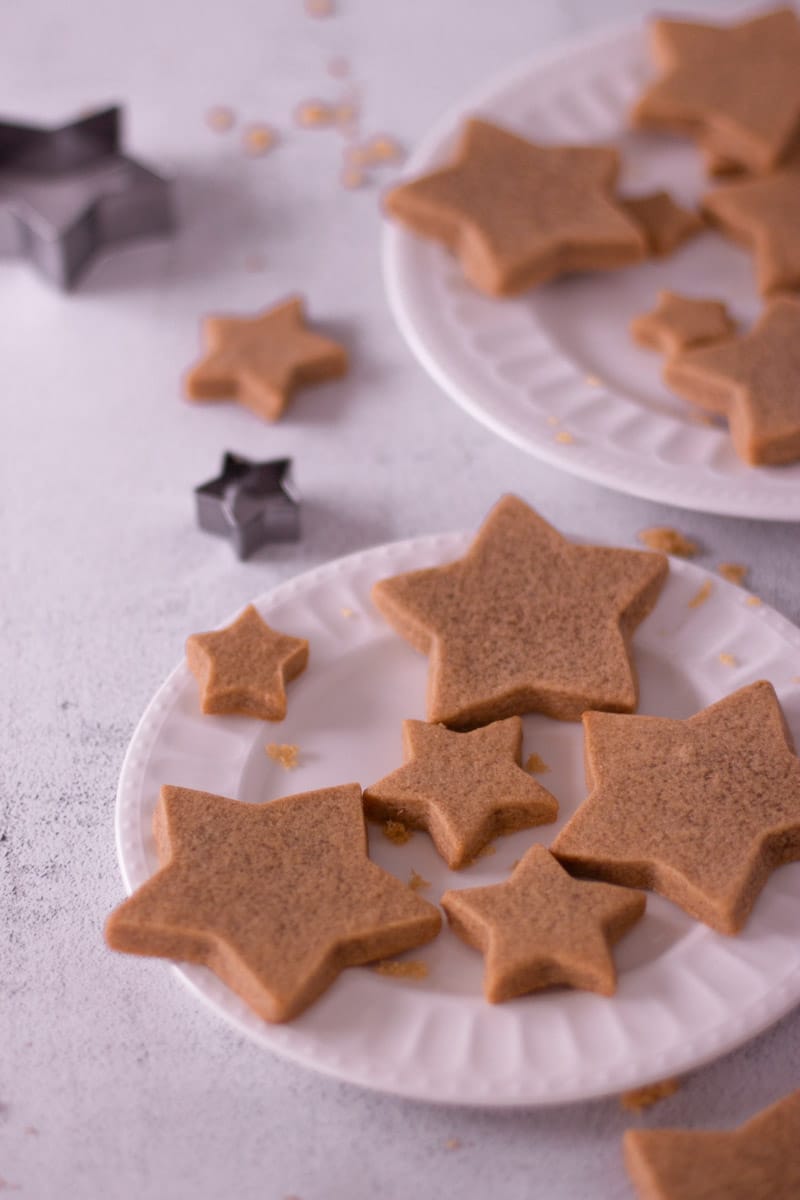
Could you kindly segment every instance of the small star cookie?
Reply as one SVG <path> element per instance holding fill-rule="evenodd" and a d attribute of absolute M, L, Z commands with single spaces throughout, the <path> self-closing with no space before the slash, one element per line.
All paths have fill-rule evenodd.
<path fill-rule="evenodd" d="M 186 788 L 162 787 L 153 825 L 162 868 L 109 916 L 105 936 L 112 949 L 203 964 L 213 971 L 265 1020 L 279 1023 L 294 1018 L 331 985 L 343 968 L 391 957 L 434 939 L 442 921 L 438 909 L 368 859 L 360 787 L 351 784 L 290 796 L 263 804 L 250 804 Z"/>
<path fill-rule="evenodd" d="M 624 1156 L 628 1173 L 642 1200 L 796 1200 L 800 1193 L 800 1093 L 799 1089 L 759 1113 L 741 1126 L 731 1131 L 694 1131 L 675 1129 L 627 1130 L 623 1139 Z"/>
<path fill-rule="evenodd" d="M 468 733 L 451 732 L 443 726 L 408 719 L 402 724 L 406 764 L 364 791 L 365 812 L 373 818 L 398 820 L 405 826 L 428 830 L 438 852 L 452 870 L 465 866 L 497 835 L 556 820 L 558 805 L 553 796 L 521 767 L 522 727 L 520 717 L 512 717 Z"/>
<path fill-rule="evenodd" d="M 445 892 L 441 901 L 453 930 L 467 942 L 484 952 L 487 961 L 483 992 L 493 1004 L 553 985 L 565 985 L 610 995 L 616 990 L 616 973 L 610 949 L 644 914 L 646 901 L 643 893 L 601 883 L 589 883 L 572 879 L 545 848 L 536 844 L 525 854 L 508 881 L 494 886 Z"/>
<path fill-rule="evenodd" d="M 657 307 L 652 311 L 637 317 L 631 322 L 630 331 L 634 341 L 647 348 L 658 350 L 669 356 L 687 348 L 723 340 L 735 333 L 736 326 L 725 305 L 718 301 L 694 298 L 667 290 L 663 290 L 658 293 Z"/>
<path fill-rule="evenodd" d="M 764 681 L 747 686 L 686 720 L 586 712 L 584 719 L 586 770 L 590 794 L 556 839 L 551 850 L 571 871 L 619 884 L 653 889 L 720 933 L 733 934 L 742 929 L 755 901 L 773 869 L 800 858 L 800 760 L 795 755 L 783 714 L 772 685 Z"/>
<path fill-rule="evenodd" d="M 646 239 L 649 253 L 655 257 L 664 257 L 673 252 L 679 245 L 705 229 L 705 223 L 698 213 L 676 203 L 667 191 L 661 190 L 653 193 L 621 200 L 621 205 L 641 228 Z"/>
<path fill-rule="evenodd" d="M 287 702 L 285 685 L 303 671 L 307 663 L 309 646 L 307 640 L 275 632 L 250 604 L 231 625 L 220 630 L 190 635 L 186 643 L 187 664 L 200 685 L 202 711 L 207 714 L 237 714 L 273 721 L 282 721 L 286 714 Z"/>
<path fill-rule="evenodd" d="M 392 188 L 384 198 L 387 212 L 418 233 L 441 242 L 457 256 L 468 280 L 479 290 L 495 296 L 511 296 L 567 273 L 625 266 L 646 257 L 645 239 L 638 226 L 612 197 L 619 166 L 617 150 L 602 146 L 548 146 L 535 144 L 483 119 L 467 121 L 452 163 L 444 168 Z"/>
<path fill-rule="evenodd" d="M 207 317 L 203 326 L 209 352 L 186 376 L 186 391 L 189 398 L 198 401 L 234 399 L 267 421 L 277 420 L 283 413 L 296 387 L 340 377 L 346 373 L 348 363 L 346 351 L 340 344 L 309 329 L 305 323 L 303 298 L 296 296 L 252 318 L 234 317 Z"/>

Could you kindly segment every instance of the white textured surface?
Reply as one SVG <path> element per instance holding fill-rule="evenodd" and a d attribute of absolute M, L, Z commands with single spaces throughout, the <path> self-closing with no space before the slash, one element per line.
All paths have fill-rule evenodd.
<path fill-rule="evenodd" d="M 123 893 L 113 842 L 113 797 L 124 751 L 140 712 L 182 650 L 183 638 L 305 567 L 376 542 L 477 523 L 502 489 L 515 489 L 557 523 L 591 537 L 630 542 L 642 526 L 670 522 L 703 541 L 706 566 L 732 559 L 749 563 L 753 588 L 788 616 L 800 620 L 798 528 L 697 516 L 616 495 L 540 465 L 465 418 L 420 371 L 395 331 L 383 297 L 375 194 L 339 191 L 334 135 L 293 133 L 273 156 L 251 162 L 203 125 L 207 106 L 228 101 L 244 118 L 281 120 L 296 101 L 328 89 L 323 63 L 332 52 L 351 56 L 370 123 L 414 143 L 444 108 L 496 70 L 564 35 L 644 11 L 635 0 L 470 3 L 459 0 L 343 0 L 336 20 L 311 23 L 296 3 L 85 0 L 9 6 L 0 41 L 4 108 L 24 118 L 57 121 L 88 104 L 119 98 L 128 104 L 131 150 L 178 176 L 183 231 L 175 243 L 118 254 L 97 268 L 73 298 L 48 292 L 21 264 L 0 264 L 3 427 L 0 449 L 3 674 L 0 905 L 7 934 L 0 941 L 0 1176 L 27 1197 L 126 1200 L 284 1200 L 398 1200 L 402 1197 L 520 1200 L 623 1200 L 631 1195 L 620 1162 L 619 1135 L 634 1120 L 610 1100 L 533 1113 L 479 1113 L 392 1100 L 326 1079 L 257 1049 L 197 1004 L 162 964 L 111 955 L 100 940 L 102 921 Z M 269 429 L 231 406 L 191 408 L 179 400 L 178 376 L 197 351 L 197 316 L 221 306 L 244 311 L 298 286 L 308 290 L 315 315 L 341 323 L 355 350 L 351 378 L 300 397 L 284 423 Z M 221 450 L 294 455 L 306 504 L 305 541 L 243 564 L 193 526 L 190 487 L 214 474 Z M 643 1123 L 732 1124 L 798 1084 L 798 1014 L 728 1058 L 695 1074 Z M 243 259 L 257 249 L 266 255 L 264 272 L 246 272 Z"/>

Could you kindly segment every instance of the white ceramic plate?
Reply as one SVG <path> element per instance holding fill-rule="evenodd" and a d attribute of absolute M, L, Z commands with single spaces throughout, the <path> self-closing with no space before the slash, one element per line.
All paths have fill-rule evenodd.
<path fill-rule="evenodd" d="M 320 1000 L 291 1025 L 269 1026 L 204 967 L 177 966 L 181 979 L 222 1017 L 264 1046 L 319 1070 L 366 1086 L 423 1099 L 482 1105 L 549 1104 L 620 1091 L 689 1069 L 730 1049 L 765 1028 L 800 1000 L 800 862 L 774 873 L 742 935 L 727 939 L 694 922 L 667 901 L 649 895 L 647 915 L 618 947 L 619 989 L 612 999 L 561 989 L 494 1007 L 482 1001 L 482 958 L 445 928 L 432 944 L 405 956 L 426 961 L 430 975 L 421 983 L 380 976 L 368 968 L 347 970 Z M 468 544 L 464 535 L 444 535 L 380 547 L 331 563 L 286 583 L 254 602 L 270 624 L 311 641 L 310 667 L 290 688 L 289 716 L 277 727 L 246 718 L 201 716 L 195 682 L 182 662 L 150 703 L 134 735 L 121 772 L 117 804 L 117 843 L 125 883 L 131 891 L 158 869 L 150 823 L 159 787 L 166 783 L 206 790 L 251 802 L 354 780 L 367 786 L 401 763 L 401 720 L 423 717 L 427 661 L 391 632 L 368 599 L 372 583 L 383 576 L 451 560 Z M 642 712 L 683 718 L 740 686 L 764 676 L 774 682 L 800 742 L 800 689 L 792 680 L 800 668 L 800 632 L 767 606 L 748 607 L 746 592 L 715 578 L 710 599 L 697 609 L 687 606 L 709 574 L 677 560 L 657 606 L 635 638 Z M 495 852 L 460 872 L 450 872 L 421 832 L 403 846 L 392 845 L 377 826 L 370 826 L 370 852 L 376 862 L 406 881 L 413 868 L 432 884 L 423 894 L 435 902 L 446 889 L 501 881 L 529 844 L 550 840 L 584 798 L 581 727 L 540 717 L 527 717 L 524 755 L 536 750 L 552 770 L 541 778 L 560 800 L 559 822 L 498 839 Z M 301 748 L 299 768 L 287 772 L 264 753 L 270 741 L 295 743 Z M 723 666 L 719 654 L 734 654 L 739 666 Z"/>
<path fill-rule="evenodd" d="M 777 520 L 800 520 L 800 466 L 748 468 L 735 456 L 725 426 L 705 425 L 699 411 L 668 392 L 660 380 L 661 355 L 634 346 L 627 331 L 630 319 L 653 308 L 660 287 L 722 299 L 745 325 L 760 312 L 751 255 L 711 231 L 688 242 L 672 256 L 627 269 L 560 280 L 513 301 L 484 298 L 464 281 L 457 263 L 440 246 L 386 222 L 384 264 L 390 305 L 411 349 L 444 390 L 477 419 L 524 450 L 566 470 L 621 491 L 696 510 Z M 679 200 L 692 204 L 711 186 L 702 173 L 698 152 L 688 142 L 626 131 L 626 112 L 651 73 L 644 26 L 567 48 L 552 58 L 528 63 L 466 98 L 435 127 L 410 160 L 405 173 L 412 177 L 447 160 L 457 130 L 466 116 L 479 112 L 535 140 L 573 142 L 613 141 L 621 147 L 625 168 L 620 185 L 627 194 L 639 194 L 664 186 Z M 572 442 L 556 440 L 559 433 L 570 434 Z"/>

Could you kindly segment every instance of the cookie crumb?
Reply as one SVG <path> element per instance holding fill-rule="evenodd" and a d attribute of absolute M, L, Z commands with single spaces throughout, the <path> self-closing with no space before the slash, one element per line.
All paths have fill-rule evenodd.
<path fill-rule="evenodd" d="M 585 383 L 590 386 L 594 387 L 598 387 L 602 385 L 601 379 L 597 376 L 593 374 L 589 374 L 585 376 Z"/>
<path fill-rule="evenodd" d="M 545 763 L 541 756 L 534 752 L 529 755 L 525 763 L 524 769 L 531 774 L 542 774 L 550 772 L 549 766 Z"/>
<path fill-rule="evenodd" d="M 747 606 L 753 607 L 757 607 L 761 606 L 763 602 L 762 602 L 761 598 L 755 595 L 751 595 L 746 598 L 745 602 Z"/>
<path fill-rule="evenodd" d="M 462 1147 L 462 1141 L 457 1137 L 451 1137 L 444 1144 L 445 1150 L 451 1151 L 459 1149 Z"/>
<path fill-rule="evenodd" d="M 417 892 L 426 889 L 431 886 L 431 883 L 419 874 L 416 870 L 412 869 L 410 875 L 408 885 L 411 890 Z"/>
<path fill-rule="evenodd" d="M 734 655 L 726 652 L 719 653 L 719 660 L 722 665 L 730 667 L 734 667 L 738 665 L 738 661 Z"/>
<path fill-rule="evenodd" d="M 313 18 L 326 18 L 334 15 L 335 9 L 333 0 L 305 0 L 305 8 L 307 15 Z"/>
<path fill-rule="evenodd" d="M 680 1080 L 676 1078 L 670 1078 L 621 1094 L 619 1098 L 621 1107 L 626 1111 L 633 1112 L 641 1112 L 676 1093 L 680 1086 Z"/>
<path fill-rule="evenodd" d="M 361 149 L 364 162 L 374 165 L 401 161 L 405 156 L 405 151 L 397 140 L 387 135 L 379 134 L 372 137 Z"/>
<path fill-rule="evenodd" d="M 383 831 L 384 835 L 389 841 L 398 846 L 406 844 L 412 837 L 412 831 L 399 821 L 391 820 L 387 820 L 383 826 Z"/>
<path fill-rule="evenodd" d="M 560 422 L 560 418 L 554 415 L 551 415 L 546 418 L 548 425 L 553 426 L 557 426 Z"/>
<path fill-rule="evenodd" d="M 247 256 L 244 261 L 245 268 L 250 271 L 262 271 L 266 266 L 266 257 L 262 254 L 254 253 Z"/>
<path fill-rule="evenodd" d="M 658 526 L 644 529 L 637 534 L 638 540 L 652 550 L 681 557 L 690 558 L 696 555 L 698 551 L 698 545 L 675 528 Z"/>
<path fill-rule="evenodd" d="M 717 568 L 718 574 L 728 581 L 741 586 L 748 573 L 749 569 L 745 564 L 732 563 L 720 563 Z"/>
<path fill-rule="evenodd" d="M 379 974 L 389 977 L 416 980 L 422 980 L 428 977 L 429 972 L 427 963 L 420 960 L 407 960 L 403 961 L 391 960 L 386 960 L 375 965 L 373 969 Z"/>
<path fill-rule="evenodd" d="M 267 124 L 253 124 L 246 129 L 243 136 L 243 148 L 248 155 L 253 157 L 262 156 L 267 153 L 276 145 L 278 138 L 276 130 Z"/>
<path fill-rule="evenodd" d="M 226 132 L 233 128 L 236 119 L 234 112 L 230 107 L 218 105 L 209 109 L 206 115 L 206 123 L 210 129 L 216 132 Z"/>
<path fill-rule="evenodd" d="M 334 78 L 345 78 L 349 76 L 350 72 L 350 66 L 348 60 L 342 56 L 336 56 L 328 61 L 327 66 L 327 70 L 329 75 Z"/>
<path fill-rule="evenodd" d="M 335 111 L 335 119 L 338 126 L 345 130 L 353 130 L 358 121 L 359 115 L 358 105 L 352 101 L 344 101 L 337 105 Z"/>
<path fill-rule="evenodd" d="M 296 768 L 298 764 L 299 754 L 299 746 L 292 744 L 282 744 L 270 743 L 265 747 L 267 755 L 273 760 L 277 762 L 285 769 L 290 770 Z"/>
<path fill-rule="evenodd" d="M 340 610 L 342 616 L 347 619 L 353 618 L 356 614 L 354 610 L 351 608 L 344 606 Z"/>
<path fill-rule="evenodd" d="M 711 580 L 706 580 L 697 592 L 688 602 L 688 607 L 693 608 L 699 607 L 707 601 L 711 594 L 713 585 Z"/>
<path fill-rule="evenodd" d="M 299 103 L 294 112 L 294 119 L 296 124 L 306 128 L 330 126 L 335 118 L 335 111 L 330 105 L 318 100 L 309 100 Z"/>
<path fill-rule="evenodd" d="M 343 187 L 348 190 L 356 190 L 361 188 L 369 182 L 368 175 L 357 166 L 346 164 L 340 173 L 340 182 Z"/>
<path fill-rule="evenodd" d="M 565 430 L 558 432 L 555 436 L 555 441 L 562 444 L 572 444 L 575 440 L 573 435 Z"/>

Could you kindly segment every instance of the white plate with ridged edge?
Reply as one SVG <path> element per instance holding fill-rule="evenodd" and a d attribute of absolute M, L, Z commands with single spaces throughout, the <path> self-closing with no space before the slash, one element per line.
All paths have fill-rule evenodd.
<path fill-rule="evenodd" d="M 263 1046 L 330 1075 L 383 1091 L 431 1101 L 500 1106 L 554 1104 L 617 1092 L 694 1068 L 758 1034 L 800 1000 L 800 862 L 773 873 L 743 933 L 734 939 L 717 935 L 665 900 L 649 894 L 646 917 L 618 946 L 619 989 L 613 998 L 560 989 L 491 1007 L 481 996 L 482 958 L 445 928 L 434 942 L 404 957 L 426 962 L 429 976 L 420 982 L 382 976 L 368 968 L 348 969 L 319 1001 L 290 1025 L 268 1025 L 204 967 L 177 966 L 179 977 L 222 1018 Z M 423 717 L 427 661 L 391 631 L 369 601 L 371 585 L 381 577 L 450 560 L 462 552 L 469 540 L 461 534 L 435 536 L 378 547 L 322 566 L 256 599 L 256 607 L 275 627 L 311 640 L 310 667 L 290 687 L 289 715 L 279 726 L 239 717 L 201 716 L 195 682 L 183 662 L 170 675 L 140 720 L 123 764 L 117 799 L 117 844 L 125 885 L 132 891 L 158 869 L 150 824 L 159 787 L 165 783 L 211 791 L 251 802 L 354 780 L 366 786 L 401 763 L 401 720 Z M 643 713 L 684 717 L 759 677 L 773 681 L 800 743 L 800 631 L 767 606 L 751 606 L 745 591 L 714 577 L 710 597 L 697 608 L 688 603 L 712 576 L 698 567 L 676 560 L 656 608 L 634 635 Z M 560 801 L 559 822 L 498 839 L 493 853 L 460 872 L 450 872 L 421 832 L 401 847 L 389 842 L 378 827 L 370 825 L 370 852 L 375 861 L 404 880 L 415 870 L 432 884 L 423 894 L 435 902 L 447 888 L 499 882 L 533 841 L 548 844 L 584 797 L 581 725 L 526 716 L 524 754 L 538 752 L 551 769 L 542 779 Z M 300 746 L 300 766 L 288 772 L 265 754 L 265 744 L 274 740 Z M 738 666 L 725 665 L 719 654 L 735 656 Z"/>
<path fill-rule="evenodd" d="M 630 319 L 653 308 L 660 287 L 724 300 L 745 328 L 757 317 L 762 305 L 755 288 L 752 255 L 713 232 L 702 233 L 671 256 L 621 270 L 562 279 L 513 300 L 489 299 L 466 283 L 456 261 L 442 247 L 387 220 L 384 237 L 384 271 L 390 306 L 409 347 L 440 386 L 471 415 L 522 449 L 565 470 L 623 492 L 695 510 L 775 520 L 800 520 L 800 463 L 782 467 L 747 467 L 734 453 L 724 422 L 707 425 L 705 415 L 669 392 L 660 380 L 662 356 L 633 345 L 628 332 Z M 410 178 L 447 162 L 462 120 L 477 112 L 539 142 L 612 142 L 621 148 L 624 165 L 619 187 L 628 195 L 666 187 L 678 200 L 692 204 L 715 183 L 704 178 L 698 153 L 689 141 L 627 131 L 625 114 L 652 72 L 643 22 L 634 27 L 568 45 L 551 56 L 523 64 L 463 99 L 440 120 L 410 158 L 403 175 Z"/>

